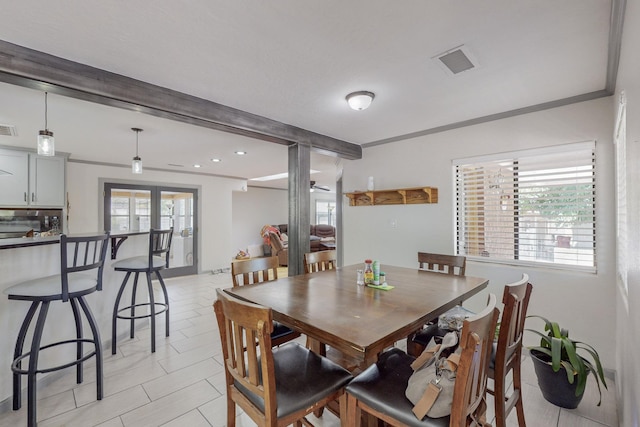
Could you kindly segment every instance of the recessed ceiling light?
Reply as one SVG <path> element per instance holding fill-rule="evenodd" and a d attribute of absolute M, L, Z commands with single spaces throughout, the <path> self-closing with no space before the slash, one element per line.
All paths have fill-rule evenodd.
<path fill-rule="evenodd" d="M 245 155 L 248 153 L 245 151 L 235 151 L 235 154 L 240 155 Z"/>
<path fill-rule="evenodd" d="M 219 158 L 212 158 L 211 161 L 214 162 L 220 162 L 223 161 Z"/>
<path fill-rule="evenodd" d="M 202 166 L 199 164 L 194 164 L 193 167 L 195 168 L 199 168 Z"/>

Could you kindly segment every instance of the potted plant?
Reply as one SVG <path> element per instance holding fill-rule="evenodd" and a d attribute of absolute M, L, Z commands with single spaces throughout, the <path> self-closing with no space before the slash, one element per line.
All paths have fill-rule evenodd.
<path fill-rule="evenodd" d="M 529 348 L 541 391 L 546 400 L 558 406 L 571 409 L 576 408 L 582 399 L 589 373 L 593 373 L 598 387 L 599 397 L 598 407 L 600 406 L 602 397 L 600 383 L 607 388 L 602 366 L 598 353 L 591 345 L 570 339 L 568 330 L 560 328 L 557 322 L 552 322 L 541 316 L 532 315 L 527 317 L 539 318 L 545 322 L 544 333 L 536 330 L 526 329 L 541 337 L 539 346 Z"/>

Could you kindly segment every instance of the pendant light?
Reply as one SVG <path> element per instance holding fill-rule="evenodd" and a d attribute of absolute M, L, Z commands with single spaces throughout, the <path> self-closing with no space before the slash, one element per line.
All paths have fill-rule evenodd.
<path fill-rule="evenodd" d="M 37 151 L 38 155 L 45 156 L 55 156 L 55 142 L 54 137 L 52 132 L 48 130 L 47 121 L 47 117 L 48 113 L 47 108 L 47 92 L 45 92 L 45 129 L 40 131 L 37 140 Z"/>
<path fill-rule="evenodd" d="M 138 155 L 138 134 L 144 130 L 140 128 L 131 128 L 135 133 L 136 131 L 136 154 L 132 161 L 132 173 L 135 174 L 142 174 L 143 169 L 142 162 L 141 158 Z"/>

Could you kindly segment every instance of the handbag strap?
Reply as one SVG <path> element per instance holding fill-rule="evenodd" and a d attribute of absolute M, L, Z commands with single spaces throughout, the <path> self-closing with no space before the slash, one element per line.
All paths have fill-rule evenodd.
<path fill-rule="evenodd" d="M 446 349 L 450 348 L 454 346 L 458 343 L 458 337 L 457 332 L 449 332 L 442 338 L 442 344 L 438 344 L 434 346 L 427 348 L 421 353 L 421 355 L 412 362 L 411 367 L 414 372 L 422 367 L 429 362 L 437 360 L 440 356 L 441 352 Z"/>
<path fill-rule="evenodd" d="M 430 381 L 425 391 L 419 401 L 414 406 L 412 410 L 415 415 L 421 420 L 430 410 L 436 401 L 443 387 L 439 383 L 439 376 L 438 379 Z M 456 372 L 460 361 L 460 354 L 453 353 L 445 359 L 446 369 L 447 369 L 454 373 Z"/>

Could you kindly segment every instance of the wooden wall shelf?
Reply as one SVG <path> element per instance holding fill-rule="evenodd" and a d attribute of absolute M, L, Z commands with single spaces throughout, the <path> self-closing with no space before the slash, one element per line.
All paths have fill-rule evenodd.
<path fill-rule="evenodd" d="M 346 193 L 345 194 L 350 200 L 349 206 L 365 206 L 382 205 L 405 204 L 424 204 L 437 203 L 438 199 L 438 189 L 433 187 L 418 187 L 414 188 L 393 189 Z"/>

